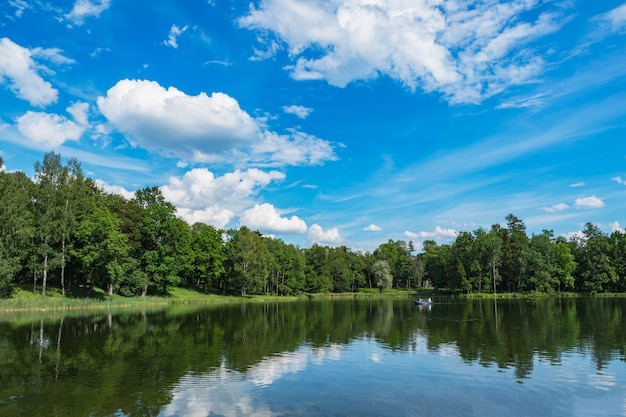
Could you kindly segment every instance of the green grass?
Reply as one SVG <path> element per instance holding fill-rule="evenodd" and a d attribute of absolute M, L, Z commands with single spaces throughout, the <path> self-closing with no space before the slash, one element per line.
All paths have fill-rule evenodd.
<path fill-rule="evenodd" d="M 125 297 L 117 295 L 108 296 L 102 289 L 94 288 L 89 298 L 85 298 L 83 289 L 76 286 L 64 296 L 58 287 L 48 287 L 44 298 L 39 292 L 33 293 L 32 287 L 14 288 L 10 299 L 0 299 L 0 312 L 35 311 L 84 310 L 111 309 L 150 306 L 161 306 L 191 304 L 215 304 L 253 302 L 281 302 L 312 299 L 326 299 L 380 297 L 407 297 L 416 295 L 412 291 L 393 289 L 386 289 L 382 293 L 377 289 L 366 289 L 353 293 L 304 294 L 297 296 L 256 295 L 243 296 L 208 294 L 187 288 L 174 287 L 169 290 L 168 294 L 163 296 Z"/>

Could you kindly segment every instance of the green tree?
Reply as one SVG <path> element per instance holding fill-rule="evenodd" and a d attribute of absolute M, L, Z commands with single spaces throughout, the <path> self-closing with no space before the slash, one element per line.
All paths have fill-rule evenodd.
<path fill-rule="evenodd" d="M 611 261 L 611 246 L 609 238 L 596 226 L 591 223 L 586 223 L 583 233 L 584 237 L 577 240 L 578 254 L 577 261 L 579 265 L 579 285 L 582 290 L 594 293 L 606 291 L 619 279 Z"/>
<path fill-rule="evenodd" d="M 533 234 L 529 242 L 528 252 L 526 256 L 528 261 L 529 289 L 549 293 L 553 292 L 559 285 L 559 278 L 553 273 L 556 261 L 552 239 L 553 235 L 551 231 L 544 230 L 542 234 L 536 235 Z"/>
<path fill-rule="evenodd" d="M 324 293 L 332 291 L 333 287 L 333 283 L 329 266 L 329 256 L 330 248 L 325 246 L 321 246 L 315 243 L 310 248 L 305 249 L 306 265 L 306 279 L 305 292 L 319 292 Z"/>
<path fill-rule="evenodd" d="M 423 260 L 424 260 L 425 275 L 432 285 L 436 288 L 446 288 L 448 280 L 447 275 L 449 263 L 450 251 L 450 245 L 437 245 L 433 240 L 427 240 L 423 242 L 424 248 Z"/>
<path fill-rule="evenodd" d="M 33 188 L 33 182 L 21 172 L 7 173 L 0 171 L 0 213 L 0 297 L 9 295 L 12 286 L 16 281 L 20 272 L 27 263 L 29 255 L 32 249 L 32 241 L 35 231 L 35 227 L 31 199 Z M 0 157 L 0 167 L 4 166 Z"/>
<path fill-rule="evenodd" d="M 265 240 L 260 233 L 256 231 L 252 231 L 243 225 L 234 235 L 228 244 L 228 249 L 231 267 L 230 282 L 231 287 L 237 288 L 242 296 L 252 293 L 258 293 L 262 291 L 268 279 L 269 275 L 268 265 L 271 263 L 271 255 L 266 244 Z"/>
<path fill-rule="evenodd" d="M 195 286 L 201 288 L 206 292 L 210 288 L 216 288 L 220 278 L 225 273 L 226 249 L 222 237 L 223 231 L 216 229 L 212 226 L 201 223 L 195 223 L 192 228 L 192 257 L 191 261 L 192 271 L 191 275 L 194 281 Z"/>
<path fill-rule="evenodd" d="M 500 271 L 502 276 L 503 281 L 508 291 L 518 291 L 524 288 L 527 273 L 527 261 L 526 257 L 528 245 L 528 239 L 524 222 L 513 214 L 506 215 L 507 229 L 501 229 L 502 249 L 502 254 Z"/>
<path fill-rule="evenodd" d="M 111 296 L 125 275 L 124 265 L 130 251 L 127 237 L 119 231 L 120 220 L 106 207 L 95 205 L 90 215 L 80 223 L 77 233 L 78 246 L 72 252 L 82 267 L 82 272 L 88 276 L 88 296 L 95 285 L 105 288 Z"/>
<path fill-rule="evenodd" d="M 287 244 L 279 239 L 268 239 L 266 243 L 272 256 L 272 262 L 269 268 L 269 276 L 268 291 L 281 295 L 292 295 L 297 294 L 303 291 L 305 283 L 305 267 L 306 261 L 304 253 L 293 245 Z"/>
<path fill-rule="evenodd" d="M 453 271 L 449 273 L 448 286 L 451 289 L 460 289 L 460 290 L 468 293 L 472 291 L 472 284 L 469 278 L 471 273 L 471 268 L 473 259 L 472 248 L 474 238 L 472 234 L 468 232 L 460 232 L 451 246 L 450 255 L 451 256 L 450 263 L 454 266 Z"/>
<path fill-rule="evenodd" d="M 563 289 L 574 289 L 575 281 L 573 274 L 575 272 L 577 265 L 573 255 L 570 250 L 570 246 L 566 242 L 558 241 L 554 245 L 554 249 L 553 253 L 554 257 L 552 272 L 557 281 L 557 289 L 559 292 Z"/>
<path fill-rule="evenodd" d="M 372 267 L 372 273 L 374 277 L 376 285 L 380 290 L 381 293 L 385 288 L 391 288 L 393 283 L 393 279 L 390 266 L 388 260 L 383 259 L 375 261 Z"/>
<path fill-rule="evenodd" d="M 165 200 L 160 190 L 156 187 L 147 187 L 136 192 L 135 200 L 142 209 L 141 238 L 141 267 L 146 279 L 141 294 L 143 296 L 147 295 L 149 288 L 153 288 L 157 293 L 166 294 L 168 286 L 176 286 L 180 281 L 179 273 L 181 268 L 181 250 L 177 250 L 177 246 L 180 242 L 181 235 L 183 235 L 181 220 L 175 217 L 175 209 L 173 205 Z"/>
<path fill-rule="evenodd" d="M 35 162 L 35 181 L 37 185 L 34 202 L 37 239 L 37 254 L 41 263 L 42 283 L 42 289 L 41 294 L 45 297 L 49 271 L 64 264 L 65 252 L 61 250 L 62 242 L 64 242 L 67 234 L 66 223 L 66 208 L 64 194 L 61 190 L 69 172 L 62 164 L 60 155 L 50 151 L 44 155 L 43 163 Z"/>
<path fill-rule="evenodd" d="M 612 251 L 611 258 L 613 261 L 613 265 L 618 278 L 617 285 L 617 290 L 622 292 L 626 291 L 626 233 L 622 230 L 614 230 L 610 236 L 610 242 Z"/>

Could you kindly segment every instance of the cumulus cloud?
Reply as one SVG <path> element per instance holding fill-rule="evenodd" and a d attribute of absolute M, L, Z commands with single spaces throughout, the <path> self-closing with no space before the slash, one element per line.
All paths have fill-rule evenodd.
<path fill-rule="evenodd" d="M 281 135 L 274 132 L 264 132 L 258 142 L 252 145 L 251 163 L 280 166 L 283 165 L 320 165 L 327 161 L 332 161 L 337 160 L 333 145 L 329 141 L 301 132 L 291 129 L 288 135 Z"/>
<path fill-rule="evenodd" d="M 237 21 L 243 27 L 259 31 L 263 43 L 273 46 L 256 55 L 262 59 L 281 47 L 286 47 L 295 62 L 288 67 L 293 78 L 299 80 L 323 79 L 332 85 L 342 87 L 353 81 L 372 79 L 382 74 L 399 81 L 409 88 L 441 92 L 451 103 L 476 103 L 501 91 L 508 86 L 528 82 L 541 73 L 544 64 L 540 55 L 529 47 L 534 40 L 558 30 L 563 23 L 561 8 L 536 1 L 501 2 L 496 0 L 461 0 L 409 2 L 401 0 L 383 0 L 375 2 L 367 0 L 264 0 Z M 535 12 L 536 20 L 529 22 L 523 21 L 519 16 Z"/>
<path fill-rule="evenodd" d="M 617 232 L 624 233 L 626 232 L 624 228 L 623 229 L 618 221 L 614 221 L 613 223 L 609 224 L 609 225 L 611 232 Z"/>
<path fill-rule="evenodd" d="M 586 236 L 583 231 L 574 231 L 572 232 L 568 232 L 564 234 L 560 235 L 564 237 L 569 241 L 575 240 L 579 241 L 582 241 L 586 240 Z"/>
<path fill-rule="evenodd" d="M 121 196 L 128 200 L 132 199 L 136 195 L 132 192 L 127 190 L 123 187 L 115 185 L 112 185 L 100 179 L 95 179 L 95 183 L 98 187 L 104 191 L 109 194 L 116 194 Z"/>
<path fill-rule="evenodd" d="M 564 203 L 558 203 L 548 207 L 542 207 L 541 209 L 544 211 L 552 213 L 557 212 L 563 211 L 569 208 L 569 205 L 568 205 Z"/>
<path fill-rule="evenodd" d="M 19 45 L 7 38 L 1 38 L 0 43 L 0 83 L 7 83 L 9 87 L 19 98 L 27 101 L 33 106 L 44 106 L 57 101 L 58 91 L 48 82 L 39 75 L 38 70 L 48 70 L 41 63 L 35 62 L 35 57 L 55 63 L 70 63 L 74 61 L 62 56 L 58 49 L 48 49 L 38 48 L 30 50 Z"/>
<path fill-rule="evenodd" d="M 88 126 L 88 118 L 89 104 L 84 102 L 75 102 L 70 105 L 66 110 L 73 118 L 76 123 L 82 126 Z"/>
<path fill-rule="evenodd" d="M 375 224 L 371 224 L 364 228 L 363 229 L 364 231 L 375 232 L 381 231 L 382 230 L 381 227 L 380 227 Z"/>
<path fill-rule="evenodd" d="M 106 97 L 98 97 L 97 103 L 100 110 L 114 127 L 131 137 L 138 145 L 150 150 L 158 150 L 179 155 L 195 161 L 205 160 L 211 155 L 222 153 L 239 145 L 250 143 L 258 136 L 259 127 L 254 119 L 241 109 L 237 101 L 226 94 L 217 92 L 209 96 L 203 92 L 196 96 L 190 96 L 173 87 L 165 88 L 153 81 L 127 79 L 118 82 L 115 86 L 108 90 Z"/>
<path fill-rule="evenodd" d="M 309 227 L 308 239 L 311 243 L 330 244 L 337 244 L 341 242 L 341 239 L 338 228 L 333 228 L 325 230 L 318 224 L 314 224 Z"/>
<path fill-rule="evenodd" d="M 64 117 L 56 114 L 29 111 L 16 119 L 18 130 L 29 140 L 34 144 L 42 147 L 46 149 L 53 149 L 57 148 L 65 142 L 69 140 L 78 140 L 84 131 L 84 127 L 80 126 Z"/>
<path fill-rule="evenodd" d="M 603 200 L 593 195 L 594 196 L 576 198 L 575 203 L 575 207 L 578 209 L 588 209 L 601 208 L 605 206 L 605 204 Z"/>
<path fill-rule="evenodd" d="M 621 176 L 616 176 L 618 177 L 614 177 L 613 176 L 612 181 L 618 182 L 617 183 L 622 185 L 626 185 L 626 180 L 622 179 Z"/>
<path fill-rule="evenodd" d="M 456 237 L 457 231 L 452 229 L 446 228 L 441 228 L 440 226 L 436 226 L 435 230 L 431 232 L 425 231 L 421 231 L 416 233 L 409 231 L 405 231 L 405 236 L 409 238 L 418 239 L 439 239 Z"/>
<path fill-rule="evenodd" d="M 250 198 L 273 181 L 280 181 L 286 177 L 283 173 L 276 171 L 265 172 L 258 169 L 251 169 L 244 171 L 238 170 L 221 176 L 217 176 L 205 168 L 196 168 L 187 172 L 181 177 L 169 177 L 169 184 L 161 188 L 164 197 L 176 206 L 179 215 L 191 224 L 198 222 L 203 222 L 219 228 L 225 227 L 237 214 L 241 214 L 245 208 L 250 206 Z"/>
<path fill-rule="evenodd" d="M 281 213 L 271 204 L 266 203 L 262 204 L 255 204 L 255 206 L 245 211 L 239 220 L 240 224 L 248 227 L 252 229 L 257 229 L 263 232 L 283 234 L 302 234 L 307 232 L 307 227 L 306 223 L 295 215 L 289 218 L 281 217 Z"/>
<path fill-rule="evenodd" d="M 313 110 L 313 109 L 298 105 L 292 105 L 288 106 L 283 106 L 283 110 L 285 113 L 297 115 L 296 116 L 301 119 L 305 119 Z"/>
<path fill-rule="evenodd" d="M 168 39 L 163 42 L 164 45 L 169 46 L 173 48 L 178 48 L 177 38 L 189 28 L 189 26 L 187 25 L 183 26 L 185 27 L 180 28 L 174 24 L 173 24 L 169 32 Z"/>
<path fill-rule="evenodd" d="M 80 27 L 84 22 L 85 18 L 90 17 L 99 17 L 101 13 L 110 8 L 111 0 L 101 0 L 97 1 L 85 0 L 76 0 L 71 11 L 65 15 L 65 18 Z"/>

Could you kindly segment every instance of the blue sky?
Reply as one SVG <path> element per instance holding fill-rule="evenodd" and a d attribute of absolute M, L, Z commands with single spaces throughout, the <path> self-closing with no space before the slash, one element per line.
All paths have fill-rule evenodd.
<path fill-rule="evenodd" d="M 134 190 L 156 184 L 189 223 L 200 221 L 222 228 L 247 226 L 305 248 L 312 244 L 345 245 L 355 250 L 371 250 L 390 239 L 412 241 L 419 247 L 426 238 L 447 244 L 457 233 L 501 223 L 509 212 L 525 220 L 529 234 L 549 229 L 568 237 L 590 221 L 609 233 L 626 225 L 626 5 L 623 1 L 541 0 L 326 0 L 265 0 L 249 2 L 222 0 L 67 0 L 5 0 L 0 3 L 0 154 L 6 171 L 21 170 L 32 176 L 34 163 L 52 149 L 66 158 L 77 157 L 86 173 L 105 190 L 131 197 Z"/>

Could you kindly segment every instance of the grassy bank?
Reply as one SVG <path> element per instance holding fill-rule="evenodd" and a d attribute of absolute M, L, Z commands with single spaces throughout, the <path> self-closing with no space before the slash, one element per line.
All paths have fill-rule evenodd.
<path fill-rule="evenodd" d="M 381 293 L 377 290 L 366 290 L 354 293 L 328 294 L 305 294 L 297 296 L 254 295 L 244 296 L 236 296 L 209 294 L 202 293 L 195 290 L 175 287 L 171 289 L 166 296 L 124 297 L 117 295 L 110 296 L 100 289 L 94 289 L 90 298 L 82 298 L 82 290 L 77 288 L 63 296 L 58 288 L 49 287 L 45 298 L 39 293 L 33 293 L 32 289 L 20 288 L 15 289 L 10 298 L 0 300 L 0 312 L 37 311 L 92 310 L 103 310 L 138 307 L 178 305 L 183 304 L 215 304 L 253 302 L 281 302 L 312 299 L 326 299 L 412 297 L 415 293 L 404 290 L 388 289 Z"/>

